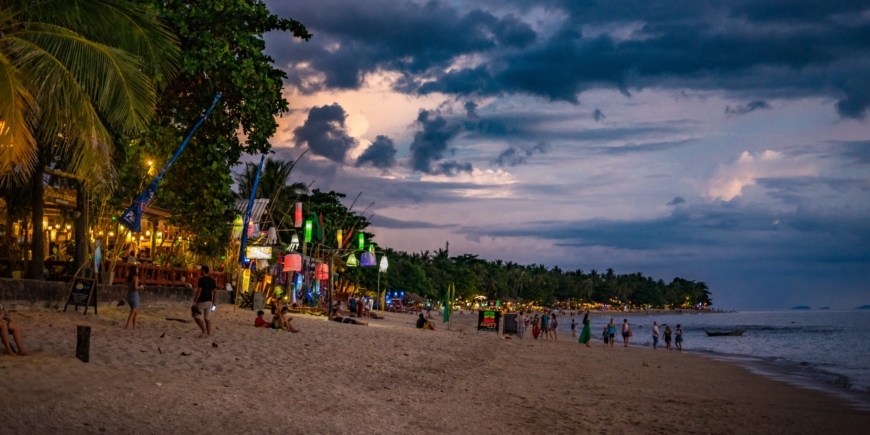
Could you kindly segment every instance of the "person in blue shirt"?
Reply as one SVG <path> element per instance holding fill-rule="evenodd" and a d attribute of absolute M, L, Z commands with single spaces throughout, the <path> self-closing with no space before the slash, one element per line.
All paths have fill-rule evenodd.
<path fill-rule="evenodd" d="M 609 340 L 610 347 L 614 347 L 615 336 L 616 332 L 615 324 L 613 322 L 613 318 L 611 318 L 609 323 L 607 327 L 608 328 L 608 332 Z"/>
<path fill-rule="evenodd" d="M 550 326 L 549 328 L 550 317 L 547 312 L 546 310 L 541 317 L 541 330 L 545 340 L 549 338 L 550 334 Z"/>

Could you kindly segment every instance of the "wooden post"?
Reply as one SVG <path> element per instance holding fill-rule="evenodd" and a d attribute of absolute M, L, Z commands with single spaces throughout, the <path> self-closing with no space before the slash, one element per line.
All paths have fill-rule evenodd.
<path fill-rule="evenodd" d="M 329 280 L 327 300 L 327 318 L 330 319 L 332 318 L 333 288 L 334 284 L 334 255 L 330 253 L 329 262 Z"/>
<path fill-rule="evenodd" d="M 89 362 L 90 337 L 91 331 L 91 327 L 78 325 L 77 329 L 76 354 L 76 358 L 86 363 Z"/>

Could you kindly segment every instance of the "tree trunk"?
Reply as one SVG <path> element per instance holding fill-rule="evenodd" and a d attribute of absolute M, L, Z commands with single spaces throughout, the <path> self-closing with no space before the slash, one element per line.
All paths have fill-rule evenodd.
<path fill-rule="evenodd" d="M 35 280 L 44 280 L 43 268 L 44 270 L 45 249 L 44 245 L 45 229 L 43 225 L 44 213 L 44 175 L 45 165 L 40 162 L 35 165 L 31 181 L 31 205 L 32 219 L 31 260 L 29 264 L 28 277 Z"/>
<path fill-rule="evenodd" d="M 79 217 L 75 219 L 74 238 L 75 245 L 74 268 L 77 272 L 83 264 L 87 261 L 88 243 L 88 214 L 89 206 L 87 203 L 87 196 L 85 190 L 85 186 L 80 182 L 77 189 L 77 210 Z"/>

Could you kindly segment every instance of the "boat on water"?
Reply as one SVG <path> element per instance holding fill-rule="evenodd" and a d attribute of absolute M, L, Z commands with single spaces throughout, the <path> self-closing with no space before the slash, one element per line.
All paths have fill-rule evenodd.
<path fill-rule="evenodd" d="M 705 329 L 703 329 L 706 334 L 711 337 L 720 336 L 740 336 L 747 330 L 745 327 L 744 329 L 731 331 L 715 332 L 708 331 Z"/>

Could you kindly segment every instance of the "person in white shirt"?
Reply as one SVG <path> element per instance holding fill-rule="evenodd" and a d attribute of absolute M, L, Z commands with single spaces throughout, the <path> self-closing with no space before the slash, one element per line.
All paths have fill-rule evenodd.
<path fill-rule="evenodd" d="M 622 326 L 622 334 L 624 341 L 624 347 L 628 347 L 629 341 L 629 337 L 632 335 L 630 326 L 627 320 L 628 319 L 624 319 L 624 322 Z"/>
<path fill-rule="evenodd" d="M 655 321 L 654 322 L 652 329 L 653 347 L 654 350 L 657 349 L 657 345 L 659 340 L 659 327 Z"/>
<path fill-rule="evenodd" d="M 523 312 L 520 312 L 516 319 L 517 323 L 517 334 L 518 338 L 522 339 L 524 338 L 525 322 L 525 317 Z"/>

